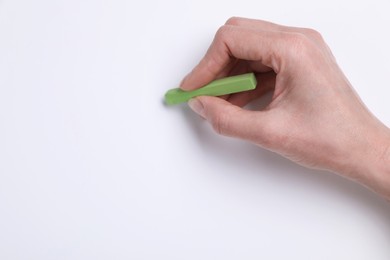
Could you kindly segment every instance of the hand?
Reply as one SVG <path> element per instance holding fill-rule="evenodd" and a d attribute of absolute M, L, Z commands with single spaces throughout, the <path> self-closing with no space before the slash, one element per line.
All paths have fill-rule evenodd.
<path fill-rule="evenodd" d="M 234 94 L 223 98 L 203 96 L 190 100 L 189 104 L 192 109 L 211 123 L 217 133 L 248 140 L 262 147 L 280 154 L 295 162 L 308 167 L 330 170 L 357 181 L 390 198 L 390 131 L 366 108 L 337 64 L 330 50 L 318 32 L 310 29 L 287 27 L 263 21 L 240 18 L 231 18 L 218 31 L 207 53 L 197 66 L 182 80 L 181 87 L 184 91 L 198 88 L 217 78 L 249 72 L 256 72 L 258 83 L 256 90 Z M 241 108 L 270 90 L 274 91 L 271 103 L 263 111 L 252 111 Z"/>

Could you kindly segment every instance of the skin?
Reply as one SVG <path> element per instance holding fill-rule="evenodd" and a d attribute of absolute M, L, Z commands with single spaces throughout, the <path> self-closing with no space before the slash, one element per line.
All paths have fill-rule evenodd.
<path fill-rule="evenodd" d="M 290 27 L 283 26 L 264 21 L 232 17 L 217 32 L 213 41 L 206 54 L 196 67 L 182 80 L 181 85 L 182 90 L 194 90 L 217 78 L 249 72 L 255 72 L 258 82 L 256 90 L 221 97 L 203 96 L 190 100 L 189 107 L 209 122 L 217 133 L 250 141 L 264 148 L 275 152 L 305 167 L 329 170 L 360 183 L 389 199 L 390 195 L 390 130 L 375 117 L 363 103 L 339 67 L 329 48 L 319 33 L 311 29 Z M 273 91 L 272 101 L 266 108 L 260 111 L 247 110 L 242 107 L 269 91 Z"/>

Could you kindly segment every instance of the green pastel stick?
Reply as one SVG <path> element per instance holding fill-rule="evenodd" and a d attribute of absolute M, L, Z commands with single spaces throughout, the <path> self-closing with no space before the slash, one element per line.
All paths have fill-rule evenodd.
<path fill-rule="evenodd" d="M 185 102 L 197 96 L 218 96 L 251 90 L 255 89 L 257 82 L 254 73 L 248 73 L 244 74 L 235 76 L 227 77 L 221 79 L 215 80 L 208 84 L 198 89 L 191 91 L 184 91 L 179 88 L 172 89 L 167 91 L 165 95 L 165 103 L 168 105 L 173 105 Z"/>

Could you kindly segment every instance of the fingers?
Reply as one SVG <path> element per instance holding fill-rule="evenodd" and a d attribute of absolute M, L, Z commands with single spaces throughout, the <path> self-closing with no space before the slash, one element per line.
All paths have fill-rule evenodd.
<path fill-rule="evenodd" d="M 211 124 L 216 132 L 223 135 L 235 137 L 248 140 L 255 140 L 259 141 L 261 137 L 266 135 L 262 131 L 265 127 L 266 124 L 265 119 L 266 117 L 264 112 L 258 111 L 251 111 L 245 110 L 226 101 L 217 97 L 203 96 L 190 100 L 189 105 L 194 111 L 211 123 Z M 264 122 L 261 124 L 258 123 L 264 118 Z"/>
<path fill-rule="evenodd" d="M 280 42 L 284 35 L 279 32 L 271 31 L 260 31 L 247 28 L 243 28 L 235 26 L 225 25 L 219 29 L 210 47 L 205 56 L 193 70 L 192 72 L 185 77 L 181 84 L 182 90 L 192 90 L 205 85 L 214 79 L 223 72 L 225 72 L 228 65 L 238 59 L 250 61 L 257 61 L 267 67 L 272 68 L 275 72 L 279 71 L 282 62 L 280 57 L 283 57 L 282 49 L 274 43 Z"/>
<path fill-rule="evenodd" d="M 244 63 L 251 60 L 249 70 L 257 72 L 267 72 L 271 70 L 278 72 L 281 65 L 283 55 L 282 50 L 288 48 L 283 40 L 289 35 L 298 34 L 312 41 L 317 45 L 324 48 L 331 54 L 329 49 L 321 36 L 317 31 L 310 29 L 284 26 L 265 21 L 236 17 L 232 17 L 218 31 L 215 36 L 214 40 L 205 56 L 199 63 L 183 80 L 180 85 L 183 90 L 193 90 L 205 85 L 215 79 L 236 73 L 236 67 L 240 67 L 238 63 Z M 285 46 L 280 46 L 281 42 Z M 240 59 L 244 61 L 236 61 Z"/>
<path fill-rule="evenodd" d="M 324 41 L 320 33 L 315 30 L 307 28 L 301 28 L 297 27 L 285 26 L 277 24 L 262 20 L 252 19 L 237 17 L 232 17 L 227 20 L 225 24 L 235 26 L 261 30 L 265 30 L 285 32 L 296 33 L 300 33 L 304 35 L 319 44 L 323 44 Z"/>
<path fill-rule="evenodd" d="M 267 30 L 277 31 L 289 33 L 298 33 L 305 36 L 312 41 L 318 46 L 329 54 L 334 58 L 331 50 L 324 40 L 321 34 L 317 31 L 313 29 L 287 26 L 277 24 L 262 20 L 252 19 L 237 17 L 232 17 L 227 20 L 225 24 L 234 26 L 243 27 L 254 29 Z"/>
<path fill-rule="evenodd" d="M 280 25 L 266 21 L 262 20 L 245 18 L 237 17 L 231 17 L 226 21 L 225 25 L 230 25 L 234 26 L 245 27 L 255 29 L 265 30 L 280 31 L 288 31 L 290 27 Z"/>

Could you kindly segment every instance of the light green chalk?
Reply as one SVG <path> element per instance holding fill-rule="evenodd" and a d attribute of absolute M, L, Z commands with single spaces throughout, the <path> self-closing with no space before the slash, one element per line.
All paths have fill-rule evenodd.
<path fill-rule="evenodd" d="M 173 105 L 181 103 L 186 102 L 192 98 L 198 96 L 218 96 L 251 90 L 255 89 L 257 82 L 254 73 L 248 73 L 240 75 L 228 77 L 216 80 L 208 84 L 201 88 L 191 91 L 184 91 L 179 88 L 172 89 L 167 91 L 165 95 L 165 103 L 168 105 Z"/>

